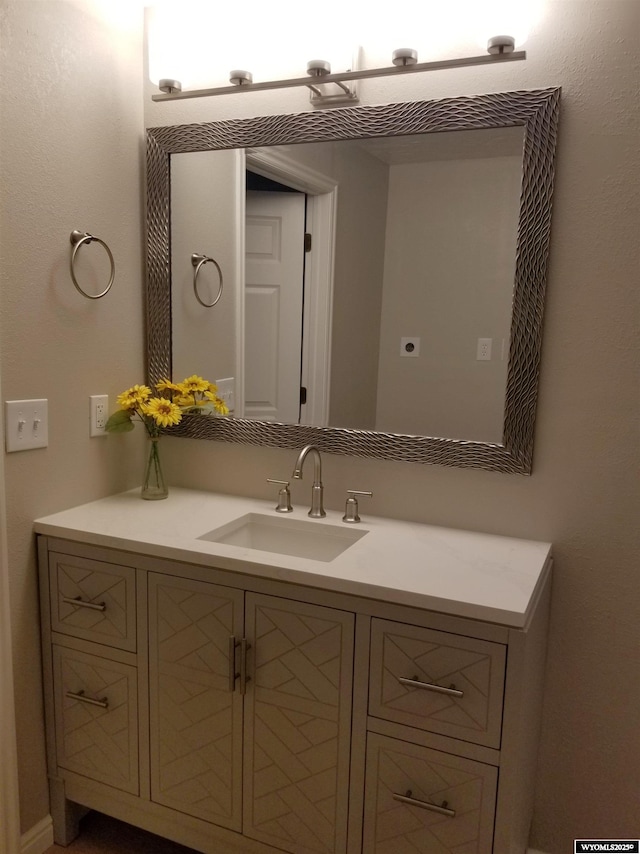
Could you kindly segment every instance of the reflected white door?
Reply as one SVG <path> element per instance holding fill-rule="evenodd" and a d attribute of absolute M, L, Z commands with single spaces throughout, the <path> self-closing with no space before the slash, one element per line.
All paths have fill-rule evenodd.
<path fill-rule="evenodd" d="M 299 418 L 302 333 L 305 198 L 303 194 L 249 191 L 246 198 L 245 339 L 245 398 L 244 417 L 258 420 L 297 423 Z"/>

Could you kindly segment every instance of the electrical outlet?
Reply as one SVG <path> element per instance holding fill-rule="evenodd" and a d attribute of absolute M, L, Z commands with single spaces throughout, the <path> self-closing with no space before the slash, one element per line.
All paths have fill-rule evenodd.
<path fill-rule="evenodd" d="M 420 337 L 410 336 L 412 337 L 401 337 L 400 348 L 400 356 L 405 357 L 418 357 L 420 353 Z"/>
<path fill-rule="evenodd" d="M 6 401 L 6 452 L 11 452 L 48 447 L 48 399 L 37 399 L 35 400 L 26 400 Z"/>
<path fill-rule="evenodd" d="M 492 338 L 479 338 L 477 342 L 477 354 L 476 359 L 480 361 L 487 361 L 491 360 L 492 344 Z"/>
<path fill-rule="evenodd" d="M 105 428 L 109 416 L 108 413 L 108 395 L 92 395 L 90 398 L 90 437 L 107 436 Z"/>

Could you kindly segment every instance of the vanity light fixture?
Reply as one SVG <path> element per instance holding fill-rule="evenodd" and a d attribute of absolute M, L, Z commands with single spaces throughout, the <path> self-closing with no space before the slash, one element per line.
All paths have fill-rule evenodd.
<path fill-rule="evenodd" d="M 307 77 L 302 77 L 267 81 L 254 83 L 251 72 L 237 69 L 230 72 L 230 86 L 182 91 L 181 82 L 170 78 L 158 81 L 161 94 L 152 95 L 152 101 L 163 101 L 216 96 L 240 92 L 273 90 L 285 88 L 306 87 L 310 90 L 310 101 L 313 106 L 322 107 L 348 103 L 357 104 L 359 100 L 355 84 L 356 80 L 403 74 L 491 64 L 498 62 L 526 60 L 526 51 L 514 51 L 515 39 L 507 34 L 491 37 L 487 44 L 487 54 L 460 58 L 419 63 L 417 51 L 410 48 L 399 48 L 392 53 L 392 65 L 373 69 L 355 68 L 344 72 L 332 73 L 330 63 L 324 60 L 311 60 L 307 65 Z M 333 91 L 327 91 L 327 87 L 333 87 Z"/>

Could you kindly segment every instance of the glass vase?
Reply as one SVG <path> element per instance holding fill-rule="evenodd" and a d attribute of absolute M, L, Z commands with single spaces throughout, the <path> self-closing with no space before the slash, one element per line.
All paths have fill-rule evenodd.
<path fill-rule="evenodd" d="M 142 498 L 148 500 L 157 500 L 166 498 L 168 495 L 168 488 L 165 482 L 161 466 L 159 451 L 159 438 L 150 438 L 149 445 L 149 452 L 141 494 Z"/>

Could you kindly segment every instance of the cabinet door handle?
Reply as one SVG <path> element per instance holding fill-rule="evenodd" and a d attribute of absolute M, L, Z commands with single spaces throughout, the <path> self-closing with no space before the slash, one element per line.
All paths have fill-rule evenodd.
<path fill-rule="evenodd" d="M 397 677 L 399 682 L 403 685 L 409 687 L 418 688 L 459 698 L 464 697 L 464 692 L 452 686 L 450 687 L 446 687 L 431 683 L 422 682 L 416 677 L 411 678 L 401 677 Z"/>
<path fill-rule="evenodd" d="M 235 636 L 230 636 L 228 642 L 229 681 L 229 691 L 233 693 L 235 690 L 235 686 L 236 680 L 240 674 L 236 672 L 235 657 L 235 653 L 236 649 L 239 644 L 237 641 Z"/>
<path fill-rule="evenodd" d="M 105 696 L 101 699 L 96 699 L 86 696 L 84 690 L 78 692 L 66 691 L 66 697 L 72 699 L 91 705 L 97 706 L 104 709 L 108 709 L 109 705 L 108 700 Z"/>
<path fill-rule="evenodd" d="M 243 696 L 246 692 L 246 686 L 250 678 L 247 674 L 247 652 L 251 649 L 251 645 L 244 637 L 240 642 L 241 651 L 240 664 L 240 692 Z"/>
<path fill-rule="evenodd" d="M 95 603 L 82 600 L 79 596 L 74 598 L 63 596 L 62 599 L 63 603 L 77 606 L 99 611 L 106 611 L 106 602 Z"/>
<path fill-rule="evenodd" d="M 455 810 L 449 809 L 447 801 L 443 801 L 442 805 L 439 805 L 413 798 L 411 790 L 408 790 L 404 795 L 397 793 L 392 793 L 393 799 L 402 803 L 428 810 L 435 813 L 453 818 L 456 814 Z"/>

